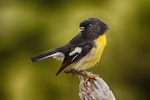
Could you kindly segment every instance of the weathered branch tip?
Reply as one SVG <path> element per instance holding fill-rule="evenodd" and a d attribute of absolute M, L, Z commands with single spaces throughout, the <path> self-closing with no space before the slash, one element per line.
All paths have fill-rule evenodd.
<path fill-rule="evenodd" d="M 84 79 L 80 74 L 79 76 L 80 83 L 79 86 L 79 96 L 81 100 L 116 100 L 115 97 L 112 92 L 109 88 L 109 87 L 103 79 L 98 76 L 97 76 L 95 80 L 89 81 L 91 80 L 87 81 L 87 83 L 85 86 Z M 88 74 L 92 74 L 91 72 L 87 72 Z"/>

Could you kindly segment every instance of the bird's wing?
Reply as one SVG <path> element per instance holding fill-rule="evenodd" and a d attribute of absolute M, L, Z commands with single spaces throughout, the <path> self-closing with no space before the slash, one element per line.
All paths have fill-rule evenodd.
<path fill-rule="evenodd" d="M 90 52 L 90 51 L 94 45 L 93 42 L 89 42 L 87 41 L 85 42 L 84 42 L 76 46 L 72 45 L 69 50 L 68 53 L 65 54 L 65 57 L 62 63 L 62 65 L 56 74 L 56 76 L 62 71 L 69 65 L 73 63 L 78 61 Z"/>

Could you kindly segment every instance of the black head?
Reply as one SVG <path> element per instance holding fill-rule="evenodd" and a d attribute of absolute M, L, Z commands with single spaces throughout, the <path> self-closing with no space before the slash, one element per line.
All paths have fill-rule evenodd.
<path fill-rule="evenodd" d="M 100 35 L 104 34 L 105 32 L 108 28 L 108 27 L 105 23 L 100 20 L 96 18 L 88 18 L 84 20 L 80 23 L 80 32 L 82 32 L 83 33 L 85 37 L 94 39 L 98 37 Z"/>

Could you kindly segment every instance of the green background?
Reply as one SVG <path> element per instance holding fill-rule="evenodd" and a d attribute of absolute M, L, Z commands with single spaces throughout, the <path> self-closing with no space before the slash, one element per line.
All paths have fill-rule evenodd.
<path fill-rule="evenodd" d="M 35 63 L 31 63 L 30 57 L 36 54 L 62 45 L 69 41 L 72 37 L 76 35 L 78 31 L 80 21 L 86 18 L 91 17 L 95 17 L 99 18 L 109 25 L 109 29 L 107 32 L 107 45 L 104 52 L 101 60 L 99 64 L 89 70 L 93 72 L 97 73 L 107 82 L 118 100 L 149 100 L 150 96 L 150 0 L 77 0 L 75 1 L 63 0 L 5 0 L 0 0 L 0 100 L 79 100 L 78 91 L 78 87 L 79 83 L 78 76 L 73 77 L 69 75 L 62 73 L 57 77 L 54 77 L 58 69 L 62 62 L 52 59 L 48 59 Z"/>

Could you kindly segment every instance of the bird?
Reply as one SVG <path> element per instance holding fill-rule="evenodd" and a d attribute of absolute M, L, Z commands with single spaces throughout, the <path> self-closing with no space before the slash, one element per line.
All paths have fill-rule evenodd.
<path fill-rule="evenodd" d="M 87 18 L 81 21 L 79 25 L 79 30 L 78 34 L 73 37 L 70 41 L 62 46 L 46 51 L 43 52 L 32 57 L 31 56 L 31 61 L 34 62 L 36 62 L 51 57 L 62 61 L 62 63 L 59 69 L 56 74 L 56 76 L 60 74 L 67 66 L 72 66 L 71 71 L 74 72 L 86 71 L 88 69 L 96 65 L 99 61 L 102 55 L 104 49 L 106 45 L 106 31 L 108 30 L 108 26 L 103 21 L 98 18 L 90 17 L 92 18 Z M 67 69 L 66 72 L 68 71 Z"/>

